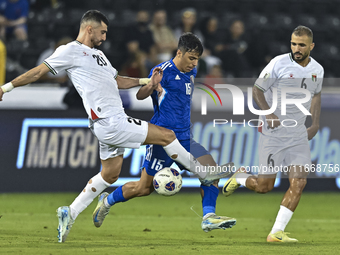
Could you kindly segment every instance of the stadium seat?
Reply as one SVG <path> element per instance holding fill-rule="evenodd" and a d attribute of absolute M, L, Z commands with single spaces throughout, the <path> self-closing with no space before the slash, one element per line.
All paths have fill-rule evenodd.
<path fill-rule="evenodd" d="M 288 40 L 286 41 L 288 42 L 274 41 L 273 41 L 269 44 L 268 49 L 270 55 L 273 56 L 274 56 L 290 52 L 290 44 Z"/>
<path fill-rule="evenodd" d="M 37 61 L 39 57 L 39 52 L 35 51 L 24 51 L 20 56 L 19 63 L 20 61 L 21 66 L 27 69 L 29 69 L 33 68 L 37 65 Z"/>
<path fill-rule="evenodd" d="M 312 15 L 302 14 L 297 16 L 296 21 L 301 25 L 303 25 L 311 28 L 312 29 L 316 27 L 318 23 L 317 18 L 314 16 Z"/>
<path fill-rule="evenodd" d="M 110 27 L 107 36 L 108 41 L 102 50 L 112 49 L 124 52 L 124 38 L 127 28 L 134 20 L 135 13 L 139 10 L 146 9 L 151 13 L 157 9 L 165 9 L 168 13 L 168 25 L 177 26 L 180 20 L 180 14 L 183 9 L 189 7 L 195 8 L 197 12 L 198 22 L 205 17 L 213 15 L 219 18 L 219 28 L 223 34 L 233 19 L 238 18 L 244 20 L 247 33 L 256 33 L 271 46 L 267 49 L 271 52 L 280 54 L 289 49 L 289 41 L 292 30 L 300 24 L 308 26 L 313 29 L 316 46 L 311 55 L 319 61 L 327 64 L 326 56 L 336 61 L 338 54 L 334 55 L 340 44 L 340 0 L 261 0 L 257 1 L 253 0 L 173 0 L 169 1 L 163 0 L 99 0 L 95 1 L 89 0 L 60 0 L 61 4 L 59 8 L 53 10 L 47 3 L 43 7 L 32 4 L 28 20 L 28 28 L 29 42 L 39 48 L 47 44 L 43 40 L 40 44 L 36 41 L 37 37 L 47 40 L 56 40 L 66 35 L 76 37 L 79 27 L 80 18 L 86 10 L 95 9 L 103 11 L 110 21 Z M 26 48 L 15 45 L 8 45 L 8 56 L 19 60 L 21 52 Z M 327 66 L 327 71 L 325 75 L 339 73 L 335 64 Z M 120 56 L 115 53 L 111 53 L 115 58 Z M 114 62 L 122 62 L 115 59 Z"/>
<path fill-rule="evenodd" d="M 247 15 L 247 20 L 246 18 L 247 25 L 245 25 L 251 29 L 261 29 L 269 25 L 268 21 L 269 21 L 267 16 L 262 14 L 256 13 L 249 13 L 249 15 Z"/>
<path fill-rule="evenodd" d="M 20 41 L 13 39 L 6 43 L 7 53 L 7 57 L 13 59 L 11 60 L 17 61 L 19 60 L 22 53 L 26 51 L 29 47 L 30 44 L 29 41 Z"/>
<path fill-rule="evenodd" d="M 229 29 L 230 26 L 233 20 L 238 19 L 242 19 L 242 17 L 239 13 L 225 12 L 221 17 L 220 15 L 219 24 L 219 28 L 222 29 Z"/>

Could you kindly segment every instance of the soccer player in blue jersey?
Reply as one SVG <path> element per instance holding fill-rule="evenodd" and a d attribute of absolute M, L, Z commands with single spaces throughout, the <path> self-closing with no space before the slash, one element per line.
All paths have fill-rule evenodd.
<path fill-rule="evenodd" d="M 150 122 L 157 125 L 173 130 L 183 147 L 190 151 L 195 158 L 203 165 L 216 166 L 215 161 L 205 148 L 193 140 L 191 130 L 190 112 L 192 88 L 193 80 L 197 73 L 196 65 L 203 52 L 203 47 L 201 42 L 197 36 L 191 33 L 185 33 L 179 38 L 178 49 L 175 58 L 160 64 L 155 67 L 161 67 L 163 71 L 163 77 L 160 84 L 142 86 L 137 94 L 137 99 L 142 100 L 151 95 L 154 108 L 154 115 Z M 153 178 L 157 171 L 165 167 L 170 167 L 174 161 L 169 157 L 161 146 L 157 145 L 147 145 L 146 153 L 140 180 L 136 182 L 129 182 L 119 187 L 113 192 L 109 194 L 105 192 L 100 195 L 98 204 L 93 214 L 93 219 L 95 227 L 100 227 L 111 206 L 117 203 L 126 201 L 135 197 L 146 196 L 150 194 L 154 191 L 153 184 Z M 201 189 L 203 213 L 203 218 L 201 226 L 205 232 L 215 229 L 221 229 L 230 228 L 236 224 L 236 219 L 215 214 L 216 202 L 219 192 L 218 181 L 201 184 Z M 175 163 L 182 169 L 185 169 L 181 164 Z M 152 76 L 153 68 L 150 73 Z"/>

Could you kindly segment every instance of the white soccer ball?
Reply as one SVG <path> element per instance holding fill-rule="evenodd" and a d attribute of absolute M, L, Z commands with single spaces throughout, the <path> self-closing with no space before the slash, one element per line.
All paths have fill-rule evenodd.
<path fill-rule="evenodd" d="M 175 169 L 167 167 L 168 168 L 164 168 L 156 173 L 153 179 L 153 186 L 157 193 L 166 196 L 170 196 L 174 195 L 179 192 L 182 186 L 182 177 L 179 172 Z"/>

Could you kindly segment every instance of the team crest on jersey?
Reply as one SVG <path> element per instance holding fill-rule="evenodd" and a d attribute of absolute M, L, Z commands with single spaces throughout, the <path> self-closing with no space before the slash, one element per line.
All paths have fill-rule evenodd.
<path fill-rule="evenodd" d="M 317 81 L 317 74 L 313 73 L 312 76 L 312 81 L 315 82 Z"/>
<path fill-rule="evenodd" d="M 268 79 L 270 77 L 270 73 L 267 73 L 265 74 L 263 80 L 264 78 L 264 81 Z"/>

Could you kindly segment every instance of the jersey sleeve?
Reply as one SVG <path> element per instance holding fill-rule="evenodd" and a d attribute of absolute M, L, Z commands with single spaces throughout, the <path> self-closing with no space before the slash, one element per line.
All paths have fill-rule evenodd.
<path fill-rule="evenodd" d="M 254 85 L 260 89 L 265 92 L 266 91 L 273 85 L 276 80 L 277 76 L 275 72 L 275 69 L 276 59 L 273 59 L 262 71 L 259 77 L 256 81 Z"/>
<path fill-rule="evenodd" d="M 324 74 L 324 69 L 322 68 L 321 72 L 321 76 L 318 80 L 318 84 L 316 89 L 315 94 L 317 94 L 321 92 L 323 80 Z"/>
<path fill-rule="evenodd" d="M 67 45 L 62 45 L 56 49 L 54 53 L 43 62 L 50 70 L 51 73 L 55 75 L 61 71 L 64 70 L 71 68 L 73 65 L 73 56 L 71 48 Z"/>

